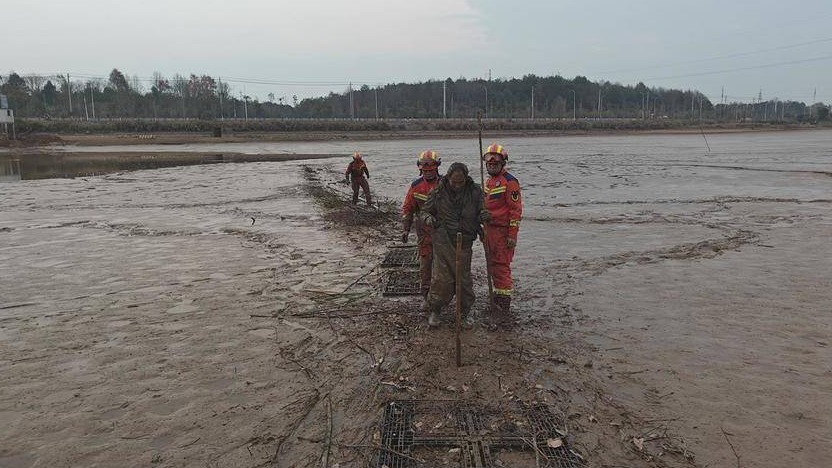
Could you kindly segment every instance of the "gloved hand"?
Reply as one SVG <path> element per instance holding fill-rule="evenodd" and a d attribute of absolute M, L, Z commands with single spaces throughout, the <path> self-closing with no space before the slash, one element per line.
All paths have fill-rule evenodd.
<path fill-rule="evenodd" d="M 485 210 L 481 210 L 480 212 L 479 219 L 482 224 L 484 224 L 489 223 L 492 219 L 492 217 L 489 211 Z"/>
<path fill-rule="evenodd" d="M 515 240 L 511 238 L 507 238 L 506 241 L 506 247 L 509 249 L 514 249 L 516 246 L 516 240 Z"/>
<path fill-rule="evenodd" d="M 423 219 L 423 223 L 427 226 L 431 227 L 435 227 L 437 223 L 437 221 L 435 217 L 429 214 L 425 214 Z"/>
<path fill-rule="evenodd" d="M 349 176 L 345 176 L 344 182 L 345 184 L 349 184 L 350 181 Z"/>
<path fill-rule="evenodd" d="M 408 239 L 409 233 L 408 231 L 404 231 L 403 233 L 402 231 L 401 239 L 402 243 L 407 243 Z"/>

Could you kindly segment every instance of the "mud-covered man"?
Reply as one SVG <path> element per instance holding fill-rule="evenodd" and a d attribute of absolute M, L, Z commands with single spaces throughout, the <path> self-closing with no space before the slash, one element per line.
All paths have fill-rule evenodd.
<path fill-rule="evenodd" d="M 433 228 L 432 236 L 433 248 L 433 265 L 430 289 L 425 302 L 425 307 L 430 327 L 437 327 L 440 323 L 440 312 L 454 297 L 457 281 L 460 281 L 462 315 L 466 318 L 475 299 L 471 274 L 472 244 L 481 231 L 481 220 L 488 216 L 483 207 L 483 196 L 481 188 L 470 178 L 467 166 L 461 163 L 453 163 L 435 189 L 431 191 L 419 215 L 423 223 Z M 462 234 L 461 263 L 460 277 L 456 277 L 456 236 L 458 232 Z"/>
<path fill-rule="evenodd" d="M 351 184 L 353 194 L 352 203 L 356 205 L 358 201 L 359 187 L 362 189 L 367 205 L 371 205 L 371 197 L 368 180 L 369 178 L 369 172 L 367 166 L 359 152 L 354 152 L 352 161 L 348 165 L 345 174 L 346 182 Z"/>
<path fill-rule="evenodd" d="M 415 228 L 419 253 L 421 289 L 422 297 L 426 298 L 430 286 L 432 267 L 432 241 L 431 237 L 432 227 L 427 225 L 420 220 L 419 214 L 430 192 L 438 185 L 439 180 L 438 169 L 442 161 L 434 150 L 422 151 L 417 160 L 417 165 L 421 175 L 411 183 L 406 194 L 402 207 L 402 220 L 403 228 L 401 239 L 403 243 L 407 242 L 411 228 Z"/>
<path fill-rule="evenodd" d="M 508 151 L 500 144 L 492 144 L 485 151 L 483 156 L 489 177 L 485 184 L 485 205 L 489 215 L 484 225 L 485 233 L 485 243 L 489 260 L 489 270 L 493 280 L 494 290 L 494 311 L 495 315 L 494 325 L 510 326 L 514 321 L 510 309 L 513 286 L 511 267 L 517 240 L 522 212 L 522 203 L 520 185 L 516 177 L 507 171 Z"/>

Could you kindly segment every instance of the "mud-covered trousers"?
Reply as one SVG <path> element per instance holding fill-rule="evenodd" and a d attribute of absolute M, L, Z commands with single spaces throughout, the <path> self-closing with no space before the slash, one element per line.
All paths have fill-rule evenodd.
<path fill-rule="evenodd" d="M 511 272 L 511 264 L 514 254 L 514 249 L 510 249 L 505 245 L 508 238 L 508 227 L 485 225 L 485 232 L 486 236 L 485 241 L 486 248 L 488 252 L 490 273 L 492 277 L 495 296 L 512 296 L 513 283 Z"/>
<path fill-rule="evenodd" d="M 359 190 L 359 186 L 362 190 L 367 204 L 371 206 L 371 196 L 369 187 L 369 183 L 365 177 L 351 177 L 351 185 L 353 193 L 352 203 L 355 204 L 358 202 Z"/>
<path fill-rule="evenodd" d="M 434 312 L 438 313 L 454 298 L 456 285 L 456 255 L 455 251 L 456 233 L 450 233 L 440 227 L 434 230 L 432 234 L 433 256 L 432 274 L 429 293 L 426 299 L 426 307 L 428 312 Z M 473 239 L 469 236 L 463 236 L 461 252 L 461 275 L 459 279 L 461 287 L 461 304 L 463 316 L 467 315 L 475 300 L 471 270 L 472 251 Z"/>
<path fill-rule="evenodd" d="M 420 291 L 422 296 L 425 298 L 429 290 L 432 277 L 433 251 L 431 235 L 418 235 L 418 250 L 420 269 L 420 282 L 421 286 Z"/>

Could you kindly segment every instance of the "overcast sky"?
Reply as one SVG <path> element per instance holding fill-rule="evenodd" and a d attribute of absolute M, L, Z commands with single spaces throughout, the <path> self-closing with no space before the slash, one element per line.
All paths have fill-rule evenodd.
<path fill-rule="evenodd" d="M 354 86 L 462 78 L 506 79 L 526 75 L 576 77 L 634 85 L 642 80 L 647 86 L 699 90 L 716 103 L 726 94 L 728 100 L 748 102 L 757 97 L 832 103 L 832 0 L 538 0 L 343 0 L 142 0 L 130 2 L 107 0 L 21 0 L 5 2 L 0 11 L 0 74 L 69 74 L 74 81 L 107 76 L 113 68 L 140 79 L 147 90 L 153 73 L 210 75 L 230 83 L 235 94 L 245 93 L 265 101 L 269 92 L 289 100 L 296 94 L 301 98 L 345 91 L 351 81 Z"/>

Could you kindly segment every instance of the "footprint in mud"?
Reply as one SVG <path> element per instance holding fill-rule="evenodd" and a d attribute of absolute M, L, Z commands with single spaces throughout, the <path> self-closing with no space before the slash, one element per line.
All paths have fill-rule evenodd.
<path fill-rule="evenodd" d="M 175 306 L 165 311 L 170 314 L 180 314 L 193 312 L 198 310 L 198 306 L 192 305 L 193 299 L 186 299 L 181 302 Z"/>

